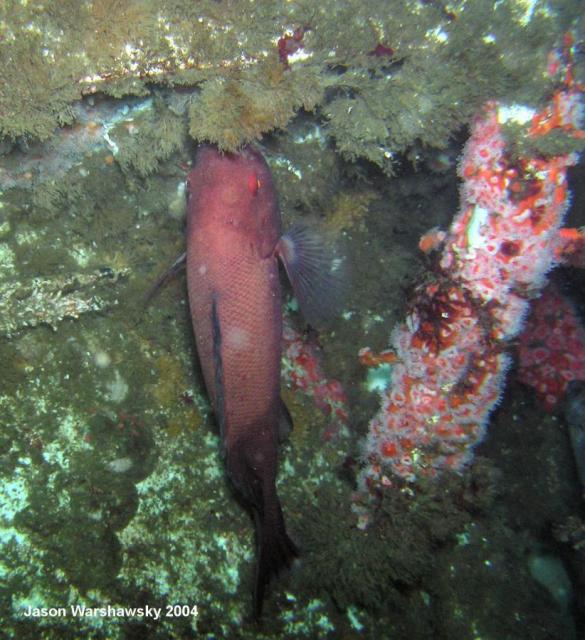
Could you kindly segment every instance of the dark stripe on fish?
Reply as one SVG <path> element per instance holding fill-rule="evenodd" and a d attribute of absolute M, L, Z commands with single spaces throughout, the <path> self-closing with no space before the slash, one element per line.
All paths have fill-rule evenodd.
<path fill-rule="evenodd" d="M 217 310 L 217 302 L 214 295 L 212 299 L 211 321 L 212 331 L 214 372 L 215 374 L 214 382 L 215 388 L 215 415 L 220 431 L 220 436 L 223 448 L 225 445 L 225 437 L 226 433 L 225 416 L 225 400 L 223 380 L 223 367 L 221 353 L 221 343 L 222 343 L 220 322 Z"/>

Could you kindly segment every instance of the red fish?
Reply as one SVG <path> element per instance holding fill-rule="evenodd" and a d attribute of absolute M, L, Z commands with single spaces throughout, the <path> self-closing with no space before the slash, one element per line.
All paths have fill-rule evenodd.
<path fill-rule="evenodd" d="M 307 230 L 296 230 L 282 237 L 277 197 L 269 168 L 261 154 L 249 147 L 236 154 L 221 154 L 214 146 L 204 146 L 198 150 L 195 167 L 188 176 L 187 277 L 190 307 L 199 358 L 221 436 L 229 477 L 237 493 L 251 509 L 254 516 L 258 549 L 254 609 L 257 618 L 261 613 L 264 591 L 271 577 L 290 565 L 298 551 L 287 533 L 275 485 L 279 435 L 292 427 L 289 414 L 280 397 L 280 374 L 282 329 L 281 292 L 278 258 L 284 263 L 298 298 L 310 318 L 318 313 L 321 294 L 318 289 L 334 290 L 330 264 L 325 260 L 318 244 Z"/>

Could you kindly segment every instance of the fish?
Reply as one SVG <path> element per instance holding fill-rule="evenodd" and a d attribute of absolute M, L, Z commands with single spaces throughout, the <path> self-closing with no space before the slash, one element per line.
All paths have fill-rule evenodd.
<path fill-rule="evenodd" d="M 260 619 L 267 584 L 282 570 L 290 567 L 299 554 L 298 548 L 288 534 L 276 487 L 279 442 L 292 428 L 291 416 L 280 396 L 282 325 L 282 288 L 279 273 L 279 262 L 283 263 L 304 316 L 313 324 L 330 315 L 339 291 L 335 263 L 322 241 L 307 227 L 297 227 L 283 234 L 277 195 L 269 167 L 260 151 L 249 146 L 236 153 L 221 153 L 214 145 L 202 145 L 197 152 L 194 166 L 187 179 L 187 242 L 186 259 L 188 298 L 198 356 L 220 434 L 227 473 L 236 494 L 252 513 L 256 532 L 257 557 L 253 607 L 255 619 Z"/>
<path fill-rule="evenodd" d="M 565 421 L 567 425 L 576 468 L 581 486 L 582 494 L 585 500 L 585 381 L 581 380 L 574 380 L 569 383 L 562 407 L 564 415 Z"/>

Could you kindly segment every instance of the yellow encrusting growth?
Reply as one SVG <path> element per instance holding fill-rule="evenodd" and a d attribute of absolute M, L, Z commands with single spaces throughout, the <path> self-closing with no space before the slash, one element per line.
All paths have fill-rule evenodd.
<path fill-rule="evenodd" d="M 181 365 L 180 360 L 164 353 L 156 360 L 155 364 L 157 371 L 157 381 L 152 386 L 152 394 L 160 404 L 160 408 L 167 414 L 167 427 L 170 435 L 176 436 L 186 429 L 196 430 L 203 423 L 203 417 L 189 392 L 191 384 L 187 376 L 187 372 Z"/>
<path fill-rule="evenodd" d="M 308 111 L 314 109 L 322 95 L 318 73 L 306 68 L 298 73 L 293 70 L 285 72 L 277 58 L 274 56 L 259 64 L 257 68 L 245 74 L 235 71 L 205 82 L 201 94 L 191 102 L 189 113 L 189 133 L 194 139 L 214 142 L 223 151 L 233 151 L 245 144 L 260 139 L 263 134 L 277 128 L 285 128 L 300 107 Z"/>
<path fill-rule="evenodd" d="M 360 230 L 364 230 L 365 218 L 370 208 L 371 203 L 380 196 L 372 189 L 362 189 L 360 190 L 348 190 L 339 192 L 334 198 L 329 211 L 326 217 L 326 224 L 333 231 L 338 231 L 354 229 Z"/>

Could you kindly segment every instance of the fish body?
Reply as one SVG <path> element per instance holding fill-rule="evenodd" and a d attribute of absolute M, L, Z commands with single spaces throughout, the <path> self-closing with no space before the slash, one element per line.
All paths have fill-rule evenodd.
<path fill-rule="evenodd" d="M 260 615 L 265 587 L 271 576 L 290 564 L 298 552 L 287 534 L 276 488 L 279 426 L 291 420 L 280 398 L 280 374 L 282 327 L 282 299 L 278 262 L 281 244 L 281 223 L 276 193 L 268 166 L 260 153 L 248 147 L 237 154 L 222 154 L 214 147 L 206 146 L 199 149 L 195 166 L 188 178 L 187 275 L 189 301 L 199 359 L 220 432 L 225 455 L 228 475 L 236 491 L 252 510 L 256 525 L 258 556 L 254 612 Z"/>

